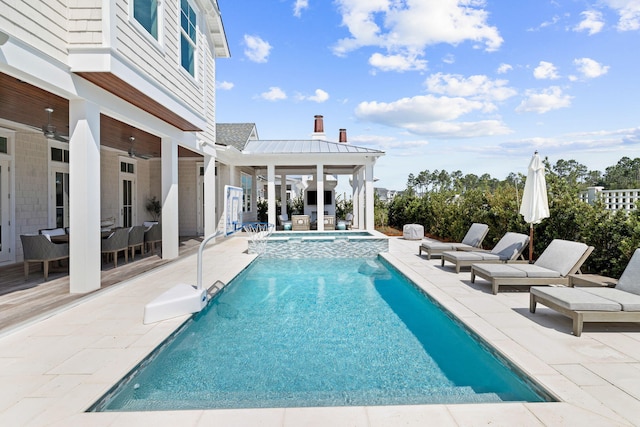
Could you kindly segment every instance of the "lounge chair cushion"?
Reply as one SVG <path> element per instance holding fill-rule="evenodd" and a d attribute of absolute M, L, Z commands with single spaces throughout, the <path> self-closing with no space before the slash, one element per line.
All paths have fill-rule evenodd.
<path fill-rule="evenodd" d="M 609 299 L 598 296 L 588 292 L 584 292 L 582 288 L 555 287 L 541 286 L 535 286 L 530 288 L 531 294 L 545 299 L 560 306 L 573 311 L 601 311 L 614 312 L 623 310 L 621 305 L 616 302 Z"/>
<path fill-rule="evenodd" d="M 622 306 L 622 311 L 640 311 L 640 296 L 632 293 L 620 290 L 616 288 L 610 288 L 604 287 L 600 288 L 596 287 L 586 287 L 578 289 L 580 290 L 615 302 Z"/>
<path fill-rule="evenodd" d="M 458 261 L 487 261 L 492 260 L 499 261 L 506 259 L 490 252 L 468 251 L 447 251 L 442 255 L 453 260 Z"/>
<path fill-rule="evenodd" d="M 529 240 L 528 236 L 519 233 L 507 232 L 497 243 L 491 251 L 492 254 L 498 255 L 501 260 L 512 260 L 517 258 L 522 252 Z"/>
<path fill-rule="evenodd" d="M 551 278 L 562 277 L 559 272 L 551 269 L 541 267 L 535 264 L 529 264 L 524 263 L 520 264 L 513 264 L 512 267 L 516 269 L 525 273 L 526 277 L 537 278 Z"/>
<path fill-rule="evenodd" d="M 474 247 L 480 247 L 481 244 L 488 231 L 488 225 L 480 223 L 473 223 L 460 243 Z"/>
<path fill-rule="evenodd" d="M 527 277 L 527 273 L 523 270 L 514 268 L 511 264 L 474 264 L 473 267 L 474 269 L 492 277 L 515 277 L 522 278 Z"/>
<path fill-rule="evenodd" d="M 636 249 L 630 261 L 619 279 L 615 289 L 621 290 L 635 294 L 640 296 L 640 249 Z"/>
<path fill-rule="evenodd" d="M 448 243 L 442 242 L 425 242 L 420 245 L 426 250 L 430 249 L 434 252 L 449 251 L 453 251 L 457 248 L 473 248 L 466 244 L 461 243 L 447 242 Z"/>
<path fill-rule="evenodd" d="M 536 261 L 534 265 L 558 272 L 560 276 L 564 277 L 571 272 L 571 270 L 578 262 L 588 248 L 586 244 L 578 242 L 554 239 L 548 246 Z M 534 276 L 537 277 L 549 277 L 547 276 Z"/>

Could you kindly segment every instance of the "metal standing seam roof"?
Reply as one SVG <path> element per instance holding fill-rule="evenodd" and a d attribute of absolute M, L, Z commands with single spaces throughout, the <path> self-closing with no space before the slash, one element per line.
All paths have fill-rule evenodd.
<path fill-rule="evenodd" d="M 339 143 L 321 140 L 254 140 L 247 143 L 242 151 L 247 154 L 299 154 L 322 153 L 343 153 L 374 154 L 383 155 L 384 151 L 355 146 L 348 143 Z"/>

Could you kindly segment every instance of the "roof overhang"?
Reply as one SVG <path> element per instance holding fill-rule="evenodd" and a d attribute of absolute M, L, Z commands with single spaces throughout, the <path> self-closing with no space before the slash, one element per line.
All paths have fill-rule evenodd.
<path fill-rule="evenodd" d="M 220 11 L 216 0 L 198 0 L 198 4 L 203 8 L 206 23 L 208 36 L 210 41 L 213 46 L 216 59 L 217 58 L 228 58 L 231 56 L 224 28 Z"/>

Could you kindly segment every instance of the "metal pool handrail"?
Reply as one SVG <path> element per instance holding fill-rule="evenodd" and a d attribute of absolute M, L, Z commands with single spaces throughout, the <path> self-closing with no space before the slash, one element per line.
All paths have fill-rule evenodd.
<path fill-rule="evenodd" d="M 203 240 L 199 247 L 198 251 L 197 264 L 197 289 L 200 290 L 202 289 L 202 255 L 204 248 L 208 242 L 214 238 L 224 234 L 222 231 L 217 231 Z"/>

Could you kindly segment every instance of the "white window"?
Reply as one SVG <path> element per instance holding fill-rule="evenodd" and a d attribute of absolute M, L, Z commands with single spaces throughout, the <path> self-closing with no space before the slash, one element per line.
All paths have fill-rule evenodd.
<path fill-rule="evenodd" d="M 181 65 L 189 74 L 195 77 L 195 62 L 197 43 L 197 18 L 195 10 L 190 4 L 188 0 L 180 0 L 181 10 Z"/>
<path fill-rule="evenodd" d="M 56 227 L 69 227 L 69 149 L 68 144 L 49 140 L 50 155 L 49 162 L 50 177 L 49 192 L 50 196 L 49 213 L 50 218 L 49 225 Z"/>
<path fill-rule="evenodd" d="M 137 162 L 131 159 L 121 158 L 120 161 L 120 192 L 119 196 L 120 202 L 120 214 L 121 212 L 120 223 L 122 227 L 131 227 L 137 223 L 136 195 Z"/>
<path fill-rule="evenodd" d="M 243 191 L 243 212 L 251 212 L 252 192 L 252 176 L 245 173 L 241 173 L 241 184 Z"/>
<path fill-rule="evenodd" d="M 159 40 L 158 32 L 159 16 L 159 4 L 158 0 L 133 0 L 133 14 L 134 18 L 154 39 Z"/>

